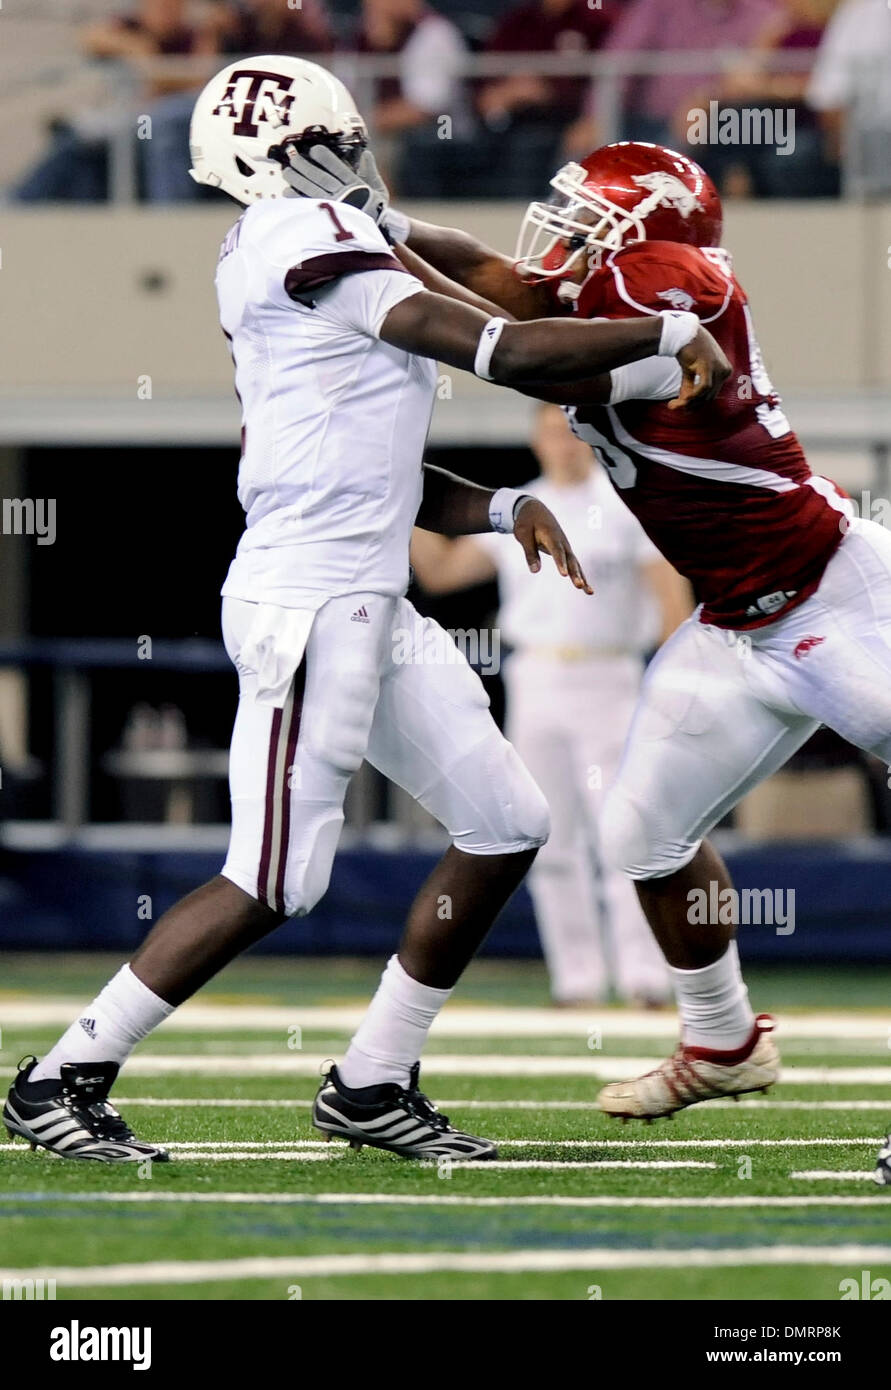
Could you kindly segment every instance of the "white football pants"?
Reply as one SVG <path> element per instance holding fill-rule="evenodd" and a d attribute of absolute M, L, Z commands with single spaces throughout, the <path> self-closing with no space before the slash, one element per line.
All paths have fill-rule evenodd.
<path fill-rule="evenodd" d="M 490 855 L 518 852 L 542 845 L 549 834 L 547 804 L 533 779 L 493 721 L 483 685 L 449 637 L 434 621 L 420 617 L 407 600 L 362 592 L 329 599 L 316 613 L 227 598 L 223 603 L 223 637 L 239 675 L 240 695 L 230 754 L 232 832 L 223 874 L 250 895 L 287 916 L 306 914 L 326 891 L 343 820 L 343 803 L 348 783 L 364 758 L 418 800 L 447 829 L 455 846 L 468 853 Z"/>
<path fill-rule="evenodd" d="M 856 519 L 828 565 L 818 591 L 786 617 L 759 629 L 738 634 L 700 623 L 694 615 L 673 634 L 648 669 L 616 780 L 610 791 L 604 815 L 604 849 L 611 864 L 638 880 L 669 875 L 690 862 L 707 832 L 752 788 L 780 768 L 822 723 L 859 747 L 891 764 L 891 535 L 873 521 Z"/>

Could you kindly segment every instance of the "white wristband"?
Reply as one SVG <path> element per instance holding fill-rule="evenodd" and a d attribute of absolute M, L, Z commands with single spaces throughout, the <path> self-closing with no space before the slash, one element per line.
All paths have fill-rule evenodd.
<path fill-rule="evenodd" d="M 506 323 L 506 319 L 499 317 L 493 317 L 486 324 L 481 334 L 476 352 L 473 371 L 478 377 L 489 381 L 493 379 L 489 370 L 492 357 Z"/>
<path fill-rule="evenodd" d="M 693 340 L 700 327 L 700 322 L 696 314 L 682 311 L 661 311 L 660 316 L 664 321 L 657 355 L 665 357 L 674 357 Z"/>
<path fill-rule="evenodd" d="M 411 222 L 409 216 L 394 208 L 387 208 L 380 217 L 379 225 L 386 239 L 391 245 L 404 244 L 408 240 L 411 229 Z"/>
<path fill-rule="evenodd" d="M 490 524 L 493 530 L 501 534 L 512 534 L 514 530 L 515 516 L 519 509 L 519 504 L 531 499 L 531 494 L 525 494 L 518 490 L 509 488 L 502 488 L 495 491 L 491 496 L 488 512 Z"/>

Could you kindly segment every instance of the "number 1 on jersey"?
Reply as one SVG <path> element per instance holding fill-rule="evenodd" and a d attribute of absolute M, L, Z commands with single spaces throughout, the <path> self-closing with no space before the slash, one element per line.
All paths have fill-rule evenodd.
<path fill-rule="evenodd" d="M 336 231 L 334 238 L 336 242 L 341 243 L 345 241 L 354 239 L 351 233 L 343 227 L 332 204 L 328 202 L 321 202 L 320 207 L 324 209 L 328 214 L 335 227 Z"/>

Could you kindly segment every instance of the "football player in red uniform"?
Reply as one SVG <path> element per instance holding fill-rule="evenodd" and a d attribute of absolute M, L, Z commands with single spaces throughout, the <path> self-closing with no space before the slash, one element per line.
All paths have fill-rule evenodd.
<path fill-rule="evenodd" d="M 635 880 L 642 905 L 671 968 L 683 1027 L 678 1051 L 647 1076 L 604 1088 L 599 1103 L 610 1115 L 651 1119 L 707 1098 L 766 1088 L 779 1077 L 779 1061 L 769 1016 L 754 1017 L 738 965 L 731 881 L 706 835 L 746 792 L 783 765 L 823 722 L 857 745 L 891 763 L 891 537 L 875 523 L 853 518 L 851 505 L 829 480 L 813 475 L 764 367 L 747 299 L 720 244 L 722 217 L 719 196 L 704 170 L 683 155 L 651 144 L 625 142 L 604 147 L 553 177 L 553 201 L 529 205 L 513 261 L 459 231 L 423 224 L 388 209 L 390 234 L 407 246 L 405 261 L 441 290 L 450 282 L 499 305 L 506 315 L 522 319 L 560 314 L 600 319 L 651 315 L 666 307 L 694 311 L 719 341 L 734 369 L 716 399 L 688 411 L 670 406 L 677 389 L 677 364 L 650 358 L 571 387 L 530 386 L 528 392 L 564 404 L 575 431 L 597 450 L 618 491 L 666 558 L 694 584 L 700 606 L 652 662 L 603 819 L 609 857 Z M 697 910 L 705 902 L 722 904 L 716 920 Z M 359 174 L 379 189 L 368 157 Z M 311 158 L 295 177 L 312 178 Z"/>

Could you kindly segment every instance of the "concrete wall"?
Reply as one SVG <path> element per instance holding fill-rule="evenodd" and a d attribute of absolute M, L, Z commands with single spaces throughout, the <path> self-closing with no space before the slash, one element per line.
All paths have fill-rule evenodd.
<path fill-rule="evenodd" d="M 151 377 L 153 401 L 231 400 L 231 368 L 226 345 L 217 325 L 213 278 L 218 245 L 234 213 L 231 204 L 173 211 L 158 209 L 4 209 L 0 282 L 0 395 L 63 415 L 68 409 L 95 413 L 95 402 L 136 403 L 139 378 Z M 756 203 L 733 207 L 728 213 L 726 241 L 754 307 L 757 326 L 768 367 L 782 392 L 840 394 L 891 387 L 891 205 Z M 498 248 L 511 250 L 521 210 L 517 205 L 418 205 L 417 213 L 434 221 L 457 221 Z M 521 400 L 456 373 L 440 409 L 455 418 L 466 409 L 502 436 L 507 412 L 526 410 Z"/>

